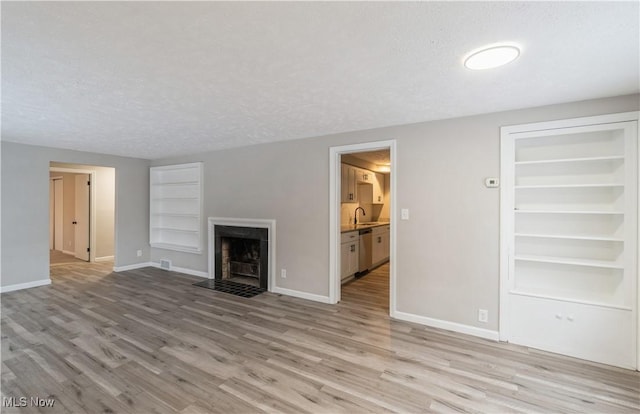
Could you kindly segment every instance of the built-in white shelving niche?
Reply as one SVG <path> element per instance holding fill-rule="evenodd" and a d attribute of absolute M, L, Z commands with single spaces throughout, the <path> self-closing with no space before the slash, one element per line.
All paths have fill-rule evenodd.
<path fill-rule="evenodd" d="M 637 217 L 637 167 L 637 112 L 506 127 L 502 128 L 501 201 L 501 339 L 516 343 L 627 368 L 635 368 L 637 363 Z"/>
<path fill-rule="evenodd" d="M 155 167 L 151 167 L 150 172 L 150 245 L 154 247 L 185 252 L 202 253 L 202 163 L 185 164 Z"/>

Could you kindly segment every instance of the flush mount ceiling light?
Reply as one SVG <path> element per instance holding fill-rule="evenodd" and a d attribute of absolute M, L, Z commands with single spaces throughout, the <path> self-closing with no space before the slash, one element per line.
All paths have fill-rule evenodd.
<path fill-rule="evenodd" d="M 465 58 L 464 63 L 465 67 L 472 70 L 481 70 L 493 68 L 501 66 L 511 62 L 520 56 L 520 46 L 513 44 L 493 44 L 473 51 Z"/>

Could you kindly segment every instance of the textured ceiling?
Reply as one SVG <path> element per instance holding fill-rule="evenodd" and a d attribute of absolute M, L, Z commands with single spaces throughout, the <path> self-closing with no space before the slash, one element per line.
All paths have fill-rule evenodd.
<path fill-rule="evenodd" d="M 401 2 L 371 3 L 355 2 L 2 2 L 2 140 L 153 159 L 188 153 L 378 127 L 639 92 L 639 2 L 522 2 L 469 3 Z M 463 55 L 484 44 L 508 40 L 523 44 L 523 56 L 511 65 L 491 71 L 471 72 L 461 66 Z"/>
<path fill-rule="evenodd" d="M 390 166 L 390 150 L 380 150 L 378 151 L 361 152 L 355 153 L 351 153 L 350 155 L 356 158 L 358 158 L 372 164 L 379 166 Z"/>

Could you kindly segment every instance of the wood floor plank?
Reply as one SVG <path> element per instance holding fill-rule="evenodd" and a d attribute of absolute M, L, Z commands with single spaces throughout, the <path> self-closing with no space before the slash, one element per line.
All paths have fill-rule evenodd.
<path fill-rule="evenodd" d="M 532 413 L 635 413 L 640 411 L 640 373 L 531 349 L 390 319 L 388 263 L 342 287 L 342 303 L 331 305 L 269 293 L 247 299 L 193 286 L 201 278 L 150 268 L 114 273 L 109 262 L 90 264 L 71 260 L 51 267 L 52 285 L 1 294 L 2 397 L 51 396 L 57 400 L 54 412 L 83 413 L 322 413 L 515 412 Z M 37 413 L 45 409 L 4 407 L 2 412 Z"/>

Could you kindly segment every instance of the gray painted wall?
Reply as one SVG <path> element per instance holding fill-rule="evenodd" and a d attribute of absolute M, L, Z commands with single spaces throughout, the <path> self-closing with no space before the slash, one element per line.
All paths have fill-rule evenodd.
<path fill-rule="evenodd" d="M 397 177 L 398 207 L 411 209 L 411 221 L 396 221 L 398 234 L 397 257 L 398 311 L 497 331 L 499 244 L 499 191 L 483 187 L 483 177 L 499 175 L 499 127 L 506 125 L 637 110 L 640 106 L 638 95 L 627 96 L 356 132 L 240 148 L 157 161 L 153 165 L 204 161 L 204 217 L 215 216 L 256 218 L 275 218 L 277 222 L 277 269 L 287 268 L 287 279 L 275 279 L 278 286 L 319 295 L 328 295 L 329 255 L 329 148 L 333 146 L 392 139 L 397 139 L 397 165 L 393 168 Z M 148 161 L 2 142 L 2 189 L 1 286 L 48 279 L 48 170 L 50 161 L 116 167 L 116 266 L 122 266 L 169 258 L 177 266 L 203 271 L 207 271 L 207 256 L 188 254 L 148 248 Z M 479 324 L 476 320 L 479 306 L 489 310 L 489 324 Z M 141 258 L 136 257 L 136 249 L 144 250 Z M 206 219 L 202 228 L 206 234 Z"/>
<path fill-rule="evenodd" d="M 1 276 L 0 283 L 2 287 L 37 281 L 49 278 L 49 221 L 49 167 L 51 161 L 79 164 L 114 167 L 116 176 L 116 216 L 115 221 L 116 265 L 121 266 L 149 261 L 148 237 L 149 183 L 148 161 L 144 160 L 18 144 L 3 141 L 1 154 L 2 204 L 1 210 L 2 228 Z M 136 257 L 136 249 L 143 249 L 143 258 Z"/>
<path fill-rule="evenodd" d="M 204 215 L 203 230 L 206 235 L 206 216 L 255 218 L 272 218 L 277 220 L 277 269 L 287 268 L 287 279 L 275 278 L 278 286 L 324 296 L 329 294 L 329 147 L 334 146 L 392 139 L 397 139 L 397 165 L 393 167 L 397 178 L 398 208 L 410 208 L 411 221 L 395 220 L 397 227 L 397 302 L 399 311 L 492 330 L 498 330 L 499 270 L 499 190 L 484 188 L 484 177 L 499 176 L 500 146 L 500 126 L 636 110 L 640 107 L 638 95 L 618 97 L 371 130 L 225 150 L 151 162 L 155 166 L 198 161 L 204 161 Z M 173 265 L 207 272 L 207 256 L 152 249 L 150 258 L 156 262 L 163 258 L 172 259 Z M 484 324 L 477 322 L 477 308 L 489 309 L 489 322 Z"/>

